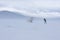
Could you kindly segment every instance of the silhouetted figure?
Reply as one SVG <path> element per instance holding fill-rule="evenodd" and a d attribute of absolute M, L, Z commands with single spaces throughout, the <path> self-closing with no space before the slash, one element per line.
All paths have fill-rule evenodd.
<path fill-rule="evenodd" d="M 45 17 L 44 19 L 44 23 L 47 23 Z"/>

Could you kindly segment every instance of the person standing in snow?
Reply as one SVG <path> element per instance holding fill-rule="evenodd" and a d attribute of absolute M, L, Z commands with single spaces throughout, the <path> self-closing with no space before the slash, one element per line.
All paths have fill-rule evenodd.
<path fill-rule="evenodd" d="M 44 19 L 44 23 L 47 23 L 45 17 Z"/>

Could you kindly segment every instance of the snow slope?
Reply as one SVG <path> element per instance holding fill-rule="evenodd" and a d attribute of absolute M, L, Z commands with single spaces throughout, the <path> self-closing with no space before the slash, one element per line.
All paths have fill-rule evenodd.
<path fill-rule="evenodd" d="M 14 12 L 5 11 L 1 11 L 0 14 L 0 40 L 60 40 L 60 18 L 52 19 L 47 19 L 47 24 L 44 24 L 44 23 L 43 19 L 38 18 L 34 18 L 33 23 L 28 22 L 28 21 L 30 17 L 25 16 L 13 13 Z"/>
<path fill-rule="evenodd" d="M 30 9 L 32 10 L 28 9 L 30 10 L 24 9 L 20 9 L 7 7 L 0 7 L 0 11 L 5 11 L 16 12 L 18 14 L 20 14 L 26 16 L 32 17 L 43 18 L 56 18 L 60 17 L 60 9 L 48 9 L 50 8 L 46 9 L 48 8 L 44 9 L 35 9 L 37 10 L 32 9 L 34 10 Z"/>

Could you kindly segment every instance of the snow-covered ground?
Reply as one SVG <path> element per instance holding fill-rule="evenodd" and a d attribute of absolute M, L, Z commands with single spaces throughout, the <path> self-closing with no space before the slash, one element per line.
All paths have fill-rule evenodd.
<path fill-rule="evenodd" d="M 33 23 L 31 23 L 27 20 L 29 20 L 29 17 L 27 17 L 17 14 L 11 12 L 7 12 L 3 11 L 1 12 L 0 13 L 0 40 L 60 40 L 60 18 L 52 19 L 47 19 L 47 24 L 44 24 L 44 22 L 42 18 L 34 18 Z"/>

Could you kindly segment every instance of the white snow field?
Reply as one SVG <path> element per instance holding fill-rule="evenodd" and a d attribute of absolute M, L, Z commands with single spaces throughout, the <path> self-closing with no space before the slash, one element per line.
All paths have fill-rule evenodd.
<path fill-rule="evenodd" d="M 0 0 L 0 40 L 60 40 L 60 0 Z M 33 18 L 33 22 L 31 22 L 33 23 L 29 22 L 29 20 L 32 16 Z M 43 21 L 44 17 L 47 21 L 46 25 L 45 23 L 44 25 L 44 19 Z"/>
<path fill-rule="evenodd" d="M 34 18 L 33 22 L 31 23 L 28 21 L 30 17 L 25 16 L 21 15 L 20 15 L 16 13 L 5 11 L 0 11 L 0 40 L 60 40 L 60 18 L 55 18 L 53 19 L 49 18 L 51 19 L 47 19 L 47 24 L 44 24 L 44 22 L 42 18 Z"/>

